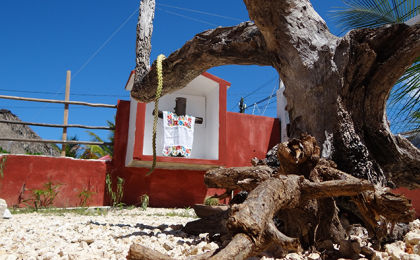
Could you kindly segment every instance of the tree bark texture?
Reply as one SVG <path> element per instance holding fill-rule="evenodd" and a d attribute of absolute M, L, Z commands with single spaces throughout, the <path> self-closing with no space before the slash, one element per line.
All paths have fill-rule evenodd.
<path fill-rule="evenodd" d="M 207 188 L 224 188 L 228 190 L 241 187 L 246 179 L 245 188 L 249 191 L 249 195 L 243 203 L 232 205 L 227 213 L 223 212 L 211 218 L 195 221 L 184 230 L 193 229 L 208 231 L 213 228 L 232 236 L 231 242 L 224 248 L 211 254 L 207 252 L 209 259 L 245 259 L 261 252 L 274 243 L 286 250 L 301 251 L 302 247 L 307 248 L 325 240 L 331 240 L 336 243 L 340 243 L 347 236 L 340 222 L 334 197 L 341 196 L 351 196 L 361 211 L 370 235 L 380 239 L 387 234 L 386 223 L 391 222 L 410 221 L 414 220 L 414 211 L 410 210 L 411 204 L 405 197 L 390 193 L 388 189 L 374 184 L 369 181 L 354 177 L 335 168 L 335 163 L 320 157 L 320 150 L 314 138 L 308 135 L 304 135 L 299 139 L 294 139 L 279 145 L 278 156 L 283 171 L 273 175 L 273 170 L 266 166 L 257 165 L 252 167 L 232 168 L 228 169 L 222 168 L 208 171 L 205 177 Z M 141 255 L 151 256 L 152 251 L 145 248 L 132 246 L 128 259 L 142 259 Z M 275 215 L 285 224 L 281 231 L 275 226 L 273 219 Z M 298 167 L 290 167 L 286 162 L 295 163 Z M 155 259 L 167 259 L 161 256 L 157 254 Z M 226 232 L 218 224 L 225 224 Z M 209 225 L 201 230 L 200 224 Z M 378 219 L 382 220 L 382 225 L 378 225 Z"/>
<path fill-rule="evenodd" d="M 150 55 L 152 46 L 151 45 L 151 40 L 153 29 L 153 23 L 155 8 L 155 0 L 141 0 L 139 11 L 139 16 L 137 26 L 136 55 L 136 65 L 135 72 L 134 85 L 138 85 L 149 71 L 150 69 Z"/>
<path fill-rule="evenodd" d="M 356 29 L 340 38 L 331 34 L 322 18 L 315 12 L 309 0 L 244 0 L 253 23 L 247 22 L 231 27 L 213 29 L 198 34 L 181 48 L 170 55 L 163 63 L 164 79 L 163 94 L 170 93 L 185 86 L 196 77 L 211 67 L 230 64 L 272 66 L 277 70 L 286 87 L 285 93 L 290 120 L 288 137 L 297 137 L 306 132 L 314 136 L 320 145 L 323 157 L 336 161 L 339 169 L 383 186 L 401 186 L 411 189 L 420 187 L 420 152 L 404 138 L 391 134 L 386 115 L 386 101 L 393 86 L 398 79 L 420 54 L 420 25 L 408 26 L 404 24 L 389 25 L 374 29 Z M 148 73 L 141 82 L 135 83 L 131 96 L 140 102 L 149 102 L 155 99 L 156 73 Z"/>

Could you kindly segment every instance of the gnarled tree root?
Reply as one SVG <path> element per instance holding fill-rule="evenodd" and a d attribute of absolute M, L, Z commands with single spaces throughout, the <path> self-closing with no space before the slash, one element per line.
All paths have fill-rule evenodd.
<path fill-rule="evenodd" d="M 321 183 L 312 183 L 301 176 L 293 175 L 288 176 L 271 177 L 261 184 L 250 193 L 244 203 L 240 204 L 236 204 L 231 207 L 227 224 L 229 231 L 235 234 L 228 246 L 213 255 L 210 259 L 243 259 L 258 254 L 266 248 L 273 242 L 286 249 L 294 251 L 301 250 L 300 242 L 298 238 L 290 238 L 279 231 L 274 224 L 273 219 L 274 214 L 281 209 L 289 209 L 298 207 L 314 194 L 314 198 L 322 198 L 336 196 L 337 194 L 349 196 L 358 194 L 367 190 L 373 190 L 373 186 L 367 181 L 356 179 L 352 182 L 339 180 L 337 181 L 328 181 Z M 129 255 L 127 259 L 171 259 L 163 255 L 157 254 L 154 255 L 150 250 L 143 247 L 135 246 L 131 246 Z M 150 258 L 140 258 L 142 254 Z"/>
<path fill-rule="evenodd" d="M 225 169 L 221 168 L 209 171 L 205 176 L 206 187 L 223 188 L 230 190 L 240 188 L 250 192 L 246 200 L 240 204 L 233 204 L 229 211 L 226 227 L 233 238 L 225 248 L 194 257 L 189 259 L 242 259 L 259 254 L 273 243 L 289 251 L 302 251 L 302 246 L 309 247 L 324 239 L 330 239 L 337 243 L 344 238 L 344 230 L 338 218 L 338 211 L 333 197 L 340 196 L 347 196 L 352 197 L 360 209 L 370 232 L 380 238 L 382 231 L 376 227 L 376 221 L 380 217 L 392 222 L 401 221 L 411 221 L 414 217 L 413 211 L 409 209 L 411 205 L 409 199 L 390 193 L 385 188 L 375 187 L 370 181 L 359 179 L 336 169 L 334 162 L 319 158 L 319 150 L 313 137 L 305 135 L 300 139 L 294 139 L 279 145 L 278 156 L 281 163 L 281 168 L 278 173 L 266 166 L 242 167 Z M 127 259 L 172 259 L 161 254 L 137 245 L 132 245 Z M 274 214 L 284 222 L 285 227 L 283 233 L 276 227 L 273 221 Z"/>

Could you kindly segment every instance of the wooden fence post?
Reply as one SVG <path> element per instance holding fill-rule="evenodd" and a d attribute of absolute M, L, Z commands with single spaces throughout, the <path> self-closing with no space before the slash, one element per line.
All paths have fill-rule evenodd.
<path fill-rule="evenodd" d="M 69 101 L 70 89 L 71 71 L 67 70 L 66 84 L 65 101 Z M 64 107 L 64 116 L 63 125 L 67 125 L 68 121 L 68 112 L 69 104 L 65 104 Z M 63 133 L 62 140 L 65 141 L 67 140 L 67 127 L 64 126 L 63 129 Z M 62 144 L 62 149 L 61 156 L 64 157 L 65 157 L 66 153 L 66 143 Z"/>

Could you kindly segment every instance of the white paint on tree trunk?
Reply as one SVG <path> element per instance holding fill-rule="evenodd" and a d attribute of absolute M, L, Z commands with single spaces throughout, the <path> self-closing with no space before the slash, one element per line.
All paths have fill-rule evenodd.
<path fill-rule="evenodd" d="M 281 81 L 279 91 L 278 89 L 276 93 L 277 97 L 277 118 L 279 118 L 280 122 L 280 142 L 284 142 L 289 140 L 289 137 L 287 135 L 287 124 L 291 123 L 290 122 L 289 119 L 289 115 L 287 111 L 286 110 L 287 100 L 284 95 L 284 93 L 285 87 L 283 81 L 282 83 Z"/>

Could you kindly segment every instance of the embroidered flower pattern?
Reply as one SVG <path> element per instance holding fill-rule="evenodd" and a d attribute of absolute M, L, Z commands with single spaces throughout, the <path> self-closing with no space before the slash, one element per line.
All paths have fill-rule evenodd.
<path fill-rule="evenodd" d="M 168 112 L 167 121 L 169 127 L 176 126 L 183 126 L 189 128 L 187 129 L 191 129 L 191 127 L 192 117 L 187 115 L 183 116 L 177 116 L 173 113 L 172 112 Z"/>
<path fill-rule="evenodd" d="M 183 146 L 166 146 L 163 151 L 163 155 L 166 156 L 178 156 L 180 155 L 186 157 L 190 157 L 191 153 L 191 149 L 187 149 Z"/>
<path fill-rule="evenodd" d="M 192 122 L 194 119 L 194 117 L 186 115 L 184 116 L 178 116 L 172 112 L 166 112 L 167 127 L 184 127 L 190 129 L 192 129 Z M 171 146 L 165 146 L 163 150 L 163 155 L 166 156 L 180 156 L 189 158 L 191 155 L 191 149 L 189 149 L 181 145 L 173 146 L 169 145 Z"/>

